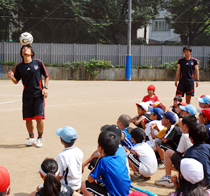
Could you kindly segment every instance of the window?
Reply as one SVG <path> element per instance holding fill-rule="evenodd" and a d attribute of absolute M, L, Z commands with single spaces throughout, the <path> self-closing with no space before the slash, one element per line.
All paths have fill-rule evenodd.
<path fill-rule="evenodd" d="M 152 31 L 169 31 L 170 29 L 168 25 L 165 20 L 156 20 L 154 21 L 153 22 Z"/>

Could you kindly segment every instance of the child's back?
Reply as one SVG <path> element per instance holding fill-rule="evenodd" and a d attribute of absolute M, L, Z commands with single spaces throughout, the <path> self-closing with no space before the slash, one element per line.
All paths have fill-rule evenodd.
<path fill-rule="evenodd" d="M 130 186 L 130 180 L 128 175 L 128 171 L 126 165 L 122 160 L 122 158 L 116 155 L 112 155 L 108 156 L 105 156 L 101 158 L 100 159 L 94 170 L 92 171 L 90 175 L 95 179 L 97 179 L 99 175 L 100 177 L 101 175 L 103 183 L 106 185 L 107 191 L 109 193 L 112 195 L 115 195 L 126 196 L 129 194 Z"/>

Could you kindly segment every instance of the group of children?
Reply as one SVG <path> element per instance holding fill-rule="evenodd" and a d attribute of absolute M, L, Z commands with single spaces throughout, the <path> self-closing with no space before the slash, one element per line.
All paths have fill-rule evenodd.
<path fill-rule="evenodd" d="M 138 115 L 132 118 L 128 115 L 124 114 L 120 115 L 115 125 L 105 125 L 101 127 L 101 131 L 98 137 L 98 147 L 87 160 L 83 162 L 83 152 L 77 147 L 74 144 L 77 138 L 76 130 L 72 127 L 68 126 L 59 129 L 55 132 L 60 138 L 60 142 L 64 146 L 64 150 L 58 154 L 56 160 L 49 158 L 45 159 L 41 164 L 39 168 L 40 175 L 44 183 L 38 186 L 36 191 L 32 192 L 29 196 L 52 196 L 54 195 L 65 196 L 74 195 L 72 196 L 86 195 L 124 196 L 133 195 L 130 193 L 131 181 L 142 181 L 151 177 L 158 169 L 165 169 L 165 174 L 162 178 L 155 180 L 155 184 L 159 186 L 171 187 L 175 186 L 176 190 L 171 196 L 178 195 L 186 196 L 191 195 L 199 196 L 210 195 L 209 187 L 210 181 L 210 95 L 202 95 L 198 100 L 200 108 L 196 110 L 193 105 L 182 102 L 182 98 L 179 96 L 174 97 L 173 106 L 166 109 L 165 105 L 161 103 L 155 93 L 155 87 L 151 84 L 148 88 L 148 95 L 143 98 L 142 102 L 136 104 Z M 0 182 L 0 195 L 8 195 L 10 191 L 10 179 L 7 184 Z M 83 171 L 87 165 L 91 171 L 86 181 L 81 182 Z M 5 167 L 0 167 L 0 179 L 9 174 Z M 175 170 L 179 172 L 179 177 L 171 176 L 171 170 Z M 198 110 L 199 116 L 198 121 L 195 116 Z M 132 129 L 130 123 L 133 123 Z M 130 169 L 133 171 L 131 175 Z"/>

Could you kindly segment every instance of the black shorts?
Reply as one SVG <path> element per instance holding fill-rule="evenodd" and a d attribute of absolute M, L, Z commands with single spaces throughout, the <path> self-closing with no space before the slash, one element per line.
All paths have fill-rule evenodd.
<path fill-rule="evenodd" d="M 183 157 L 180 153 L 175 152 L 172 156 L 172 158 L 171 159 L 176 170 L 177 169 L 179 172 L 180 170 L 180 163 Z"/>
<path fill-rule="evenodd" d="M 187 95 L 194 96 L 194 82 L 190 83 L 179 82 L 176 93 L 176 95 L 184 97 L 185 92 L 186 94 Z"/>
<path fill-rule="evenodd" d="M 86 189 L 94 195 L 101 196 L 108 196 L 109 194 L 107 192 L 106 188 L 104 184 L 99 182 L 97 184 L 95 183 L 89 183 L 88 181 L 84 181 L 86 182 Z"/>
<path fill-rule="evenodd" d="M 128 155 L 128 158 L 133 164 L 138 171 L 139 171 L 140 163 L 141 163 L 138 157 L 131 153 Z"/>
<path fill-rule="evenodd" d="M 28 120 L 39 119 L 43 119 L 45 118 L 44 109 L 45 105 L 44 96 L 38 96 L 40 97 L 27 98 L 23 98 L 23 106 L 22 110 L 23 114 L 23 120 Z"/>
<path fill-rule="evenodd" d="M 164 143 L 161 141 L 160 141 L 156 144 L 165 151 L 169 149 L 176 151 L 176 147 L 174 150 L 173 147 L 166 143 Z"/>

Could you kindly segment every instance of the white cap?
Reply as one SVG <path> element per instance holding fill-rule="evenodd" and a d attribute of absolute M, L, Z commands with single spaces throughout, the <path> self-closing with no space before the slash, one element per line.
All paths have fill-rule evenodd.
<path fill-rule="evenodd" d="M 181 173 L 185 180 L 186 180 L 192 184 L 195 184 L 203 180 L 204 177 L 203 166 L 200 162 L 192 158 L 184 158 L 181 160 L 180 169 Z"/>
<path fill-rule="evenodd" d="M 149 108 L 148 104 L 145 102 L 139 102 L 141 103 L 136 103 L 136 105 L 139 105 L 147 112 Z"/>

